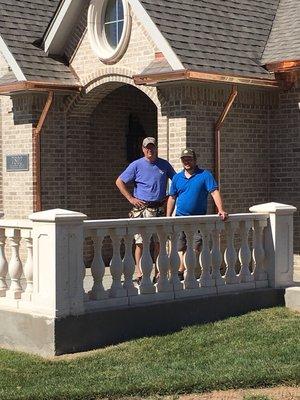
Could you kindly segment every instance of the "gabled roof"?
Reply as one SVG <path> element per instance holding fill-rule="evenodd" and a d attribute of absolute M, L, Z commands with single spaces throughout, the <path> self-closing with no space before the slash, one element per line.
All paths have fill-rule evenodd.
<path fill-rule="evenodd" d="M 145 71 L 150 74 L 155 72 L 168 73 L 171 65 L 172 70 L 188 72 L 198 71 L 202 73 L 263 79 L 270 80 L 275 77 L 262 66 L 271 60 L 290 59 L 298 56 L 300 48 L 299 37 L 299 16 L 300 0 L 128 0 L 134 12 L 165 57 L 167 62 L 154 60 Z M 42 47 L 46 43 L 48 49 L 64 48 L 59 42 L 60 32 L 71 32 L 65 27 L 76 23 L 76 6 L 80 7 L 85 0 L 0 0 L 0 48 L 12 69 L 17 80 L 41 81 L 69 85 L 77 85 L 78 81 L 61 56 L 57 57 L 46 54 Z M 6 76 L 5 81 L 13 77 Z"/>
<path fill-rule="evenodd" d="M 60 0 L 25 0 L 20 1 L 12 0 L 0 0 L 0 34 L 8 49 L 14 59 L 21 70 L 26 80 L 30 80 L 52 82 L 56 82 L 67 84 L 76 84 L 76 79 L 64 62 L 48 57 L 42 49 L 38 47 L 39 43 L 59 4 Z"/>
<path fill-rule="evenodd" d="M 300 60 L 300 0 L 281 0 L 272 29 L 271 33 L 262 58 L 262 62 L 265 64 L 290 60 Z"/>
<path fill-rule="evenodd" d="M 280 0 L 186 0 L 140 0 L 142 4 L 171 46 L 187 70 L 200 70 L 204 72 L 229 73 L 234 75 L 266 78 L 270 74 L 261 65 L 261 58 L 270 33 L 278 5 Z"/>

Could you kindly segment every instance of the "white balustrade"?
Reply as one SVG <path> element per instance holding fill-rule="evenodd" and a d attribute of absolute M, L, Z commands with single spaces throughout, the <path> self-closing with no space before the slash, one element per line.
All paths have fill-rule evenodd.
<path fill-rule="evenodd" d="M 241 238 L 241 246 L 239 252 L 239 257 L 241 268 L 239 274 L 240 282 L 243 283 L 251 282 L 254 280 L 253 276 L 250 271 L 251 253 L 251 252 L 248 241 L 249 231 L 252 227 L 252 221 L 241 221 L 239 226 Z"/>
<path fill-rule="evenodd" d="M 98 230 L 93 233 L 91 237 L 93 242 L 94 248 L 94 256 L 91 267 L 91 271 L 93 279 L 93 285 L 90 294 L 90 298 L 93 300 L 97 300 L 106 299 L 108 296 L 107 290 L 106 292 L 103 285 L 103 279 L 105 272 L 105 265 L 102 256 L 102 245 L 104 237 L 104 230 Z"/>
<path fill-rule="evenodd" d="M 0 231 L 0 297 L 4 297 L 6 295 L 7 287 L 6 278 L 8 271 L 8 265 L 7 260 L 5 254 L 5 241 L 6 243 L 5 229 L 1 228 Z"/>
<path fill-rule="evenodd" d="M 169 281 L 173 288 L 174 292 L 183 290 L 183 285 L 178 276 L 178 272 L 180 264 L 180 260 L 177 249 L 178 245 L 178 241 L 179 233 L 178 227 L 174 224 L 172 230 L 170 234 L 171 250 L 169 256 L 170 262 Z"/>
<path fill-rule="evenodd" d="M 133 277 L 135 269 L 135 261 L 132 254 L 133 238 L 133 231 L 129 228 L 127 233 L 124 237 L 125 253 L 123 260 L 124 282 L 123 286 L 126 291 L 128 296 L 136 296 L 138 293 L 138 289 L 134 286 L 133 281 Z"/>
<path fill-rule="evenodd" d="M 203 287 L 210 287 L 215 285 L 215 281 L 213 279 L 211 275 L 211 268 L 212 262 L 210 249 L 209 245 L 210 241 L 210 235 L 213 227 L 209 224 L 201 224 L 200 226 L 200 230 L 202 238 L 202 250 L 200 254 L 200 263 L 202 271 L 200 278 L 200 286 Z"/>
<path fill-rule="evenodd" d="M 237 259 L 237 254 L 234 245 L 234 234 L 237 227 L 237 223 L 229 220 L 225 223 L 225 227 L 227 247 L 225 251 L 225 257 L 226 267 L 225 280 L 226 284 L 235 284 L 239 283 L 239 279 L 236 273 L 235 268 L 236 263 Z"/>
<path fill-rule="evenodd" d="M 159 273 L 159 279 L 157 285 L 157 292 L 169 292 L 173 290 L 171 285 L 168 279 L 168 273 L 170 269 L 170 262 L 166 247 L 167 246 L 168 234 L 169 234 L 168 230 L 168 226 L 159 225 L 157 229 L 159 240 L 159 254 L 157 260 L 157 265 Z"/>
<path fill-rule="evenodd" d="M 34 214 L 32 221 L 25 222 L 2 220 L 0 224 L 0 304 L 6 304 L 10 307 L 22 308 L 31 307 L 50 316 L 74 315 L 97 308 L 115 307 L 180 298 L 264 287 L 270 285 L 283 287 L 291 275 L 290 260 L 286 260 L 284 269 L 277 272 L 284 261 L 281 253 L 276 249 L 286 247 L 286 254 L 291 254 L 291 218 L 292 212 L 288 206 L 280 207 L 276 205 L 276 210 L 272 213 L 257 211 L 251 214 L 232 214 L 225 223 L 215 216 L 181 217 L 84 221 L 85 215 L 64 210 L 55 210 Z M 133 253 L 134 235 L 139 232 L 143 240 L 143 248 L 141 260 L 142 280 L 138 286 L 133 280 L 135 267 Z M 86 237 L 92 237 L 94 249 L 94 256 L 91 267 L 91 275 L 83 276 L 84 267 L 82 254 L 83 242 Z M 187 245 L 184 258 L 184 264 L 186 269 L 184 282 L 179 281 L 178 272 L 180 262 L 178 251 L 178 238 L 181 231 L 185 232 Z M 156 262 L 160 277 L 156 285 L 152 281 L 154 262 L 150 247 L 152 235 L 157 235 L 159 240 L 159 250 Z M 196 258 L 194 246 L 194 234 L 200 231 L 202 240 L 199 258 L 201 268 L 201 275 L 199 279 L 195 276 Z M 110 237 L 112 249 L 110 268 L 105 269 L 105 262 L 107 246 L 106 237 Z M 276 226 L 284 227 L 285 219 L 288 212 L 288 234 L 286 239 L 275 230 Z M 220 275 L 223 259 L 221 244 L 225 246 L 224 258 L 226 266 L 225 276 Z M 253 244 L 249 235 L 253 228 Z M 83 282 L 88 294 L 84 295 Z M 235 242 L 240 244 L 239 249 L 235 248 Z"/>
<path fill-rule="evenodd" d="M 24 293 L 22 293 L 22 299 L 29 301 L 33 300 L 32 299 L 33 287 L 33 247 L 32 230 L 28 230 L 23 229 L 25 230 L 21 230 L 21 236 L 24 240 L 26 245 L 27 252 L 27 256 L 26 261 L 24 265 L 24 275 L 26 282 L 26 288 Z"/>
<path fill-rule="evenodd" d="M 199 283 L 195 277 L 196 259 L 194 249 L 194 243 L 195 225 L 183 225 L 183 229 L 186 236 L 186 246 L 187 248 L 185 253 L 184 262 L 186 270 L 186 275 L 184 281 L 184 285 L 185 289 L 195 289 L 199 287 Z"/>
<path fill-rule="evenodd" d="M 112 285 L 109 291 L 109 296 L 117 298 L 127 296 L 126 290 L 123 287 L 121 280 L 123 272 L 123 264 L 120 253 L 120 248 L 121 240 L 125 234 L 125 230 L 121 228 L 117 228 L 113 229 L 110 229 L 109 232 L 112 242 L 113 248 L 113 256 L 110 265 L 110 269 L 113 281 L 112 280 Z"/>
<path fill-rule="evenodd" d="M 22 264 L 19 255 L 20 242 L 21 238 L 20 234 L 20 230 L 11 228 L 6 229 L 6 234 L 11 251 L 11 257 L 8 266 L 8 270 L 11 282 L 10 288 L 7 292 L 6 297 L 14 299 L 20 299 L 23 291 L 21 284 L 21 278 L 23 270 L 22 269 Z"/>
<path fill-rule="evenodd" d="M 151 274 L 153 266 L 153 262 L 152 257 L 150 251 L 150 240 L 152 235 L 153 229 L 152 227 L 142 227 L 141 232 L 143 243 L 143 251 L 141 259 L 141 268 L 143 276 L 140 285 L 140 294 L 146 294 L 155 293 L 156 289 L 151 280 Z"/>
<path fill-rule="evenodd" d="M 254 245 L 253 252 L 254 268 L 253 273 L 255 281 L 263 281 L 267 279 L 267 275 L 265 270 L 264 269 L 264 265 L 265 253 L 263 245 L 263 231 L 267 224 L 267 221 L 261 220 L 257 220 L 259 221 L 254 221 Z"/>
<path fill-rule="evenodd" d="M 211 233 L 212 241 L 211 257 L 212 263 L 212 278 L 215 282 L 215 286 L 221 286 L 225 285 L 225 281 L 221 274 L 222 254 L 220 248 L 220 235 L 222 228 L 223 224 L 219 221 L 217 221 L 214 225 Z"/>

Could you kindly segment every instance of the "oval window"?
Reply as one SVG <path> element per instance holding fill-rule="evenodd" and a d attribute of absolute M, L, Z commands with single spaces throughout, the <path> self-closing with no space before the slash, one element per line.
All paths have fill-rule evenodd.
<path fill-rule="evenodd" d="M 93 50 L 95 51 L 102 61 L 110 63 L 118 61 L 118 60 L 124 53 L 128 43 L 130 32 L 131 23 L 128 4 L 126 0 L 92 0 L 89 7 L 88 18 L 88 29 Z"/>

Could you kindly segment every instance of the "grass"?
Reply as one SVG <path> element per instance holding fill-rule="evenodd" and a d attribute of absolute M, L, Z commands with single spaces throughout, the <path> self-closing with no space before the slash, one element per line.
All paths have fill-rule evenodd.
<path fill-rule="evenodd" d="M 273 308 L 210 324 L 185 328 L 174 334 L 141 339 L 110 347 L 73 358 L 61 358 L 56 361 L 0 349 L 0 400 L 37 399 L 49 400 L 80 399 L 90 400 L 103 397 L 142 396 L 188 393 L 235 388 L 243 388 L 273 386 L 279 384 L 295 385 L 299 383 L 300 369 L 300 352 L 299 343 L 300 321 L 299 315 L 284 308 Z"/>

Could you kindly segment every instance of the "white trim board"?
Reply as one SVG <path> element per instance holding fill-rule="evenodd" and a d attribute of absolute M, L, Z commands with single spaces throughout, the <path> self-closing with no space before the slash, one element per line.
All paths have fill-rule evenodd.
<path fill-rule="evenodd" d="M 11 69 L 15 75 L 18 81 L 27 81 L 27 80 L 21 69 L 4 41 L 0 35 L 0 51 Z"/>

